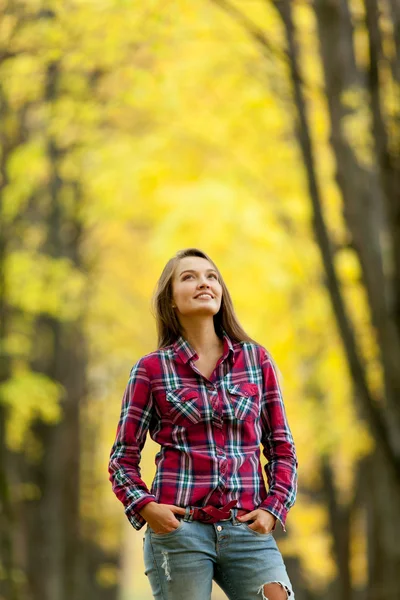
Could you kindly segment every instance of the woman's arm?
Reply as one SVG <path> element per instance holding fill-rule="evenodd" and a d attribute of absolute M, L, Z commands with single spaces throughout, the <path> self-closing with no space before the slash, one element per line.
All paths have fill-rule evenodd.
<path fill-rule="evenodd" d="M 280 522 L 284 530 L 287 513 L 295 501 L 297 490 L 297 471 L 298 463 L 293 438 L 287 420 L 281 390 L 272 359 L 263 348 L 262 366 L 263 376 L 263 393 L 261 411 L 262 437 L 263 453 L 268 462 L 265 467 L 269 488 L 267 497 L 259 507 L 272 513 Z"/>
<path fill-rule="evenodd" d="M 153 402 L 149 378 L 142 358 L 131 368 L 130 377 L 123 396 L 121 413 L 114 444 L 111 450 L 109 465 L 109 478 L 112 483 L 113 491 L 125 507 L 125 512 L 129 520 L 135 529 L 140 529 L 146 522 L 139 512 L 147 503 L 155 501 L 155 496 L 150 494 L 145 482 L 141 479 L 140 464 L 141 451 L 144 445 L 152 414 Z"/>

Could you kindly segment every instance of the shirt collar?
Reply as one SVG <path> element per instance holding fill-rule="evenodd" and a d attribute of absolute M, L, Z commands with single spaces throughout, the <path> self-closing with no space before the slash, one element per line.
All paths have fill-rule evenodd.
<path fill-rule="evenodd" d="M 174 352 L 177 358 L 178 358 L 184 363 L 186 363 L 193 359 L 197 361 L 199 357 L 193 348 L 185 338 L 181 334 L 178 339 L 174 342 L 173 347 Z M 224 329 L 222 330 L 223 336 L 223 360 L 226 360 L 230 354 L 234 355 L 234 347 L 232 342 L 230 338 Z"/>

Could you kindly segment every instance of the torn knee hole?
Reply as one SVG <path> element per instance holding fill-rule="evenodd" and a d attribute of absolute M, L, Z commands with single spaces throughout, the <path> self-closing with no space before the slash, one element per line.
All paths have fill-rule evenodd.
<path fill-rule="evenodd" d="M 276 581 L 264 583 L 259 589 L 257 594 L 262 594 L 262 600 L 289 600 L 293 595 L 291 590 L 285 585 L 282 582 Z M 277 587 L 281 587 L 281 590 L 277 591 Z"/>

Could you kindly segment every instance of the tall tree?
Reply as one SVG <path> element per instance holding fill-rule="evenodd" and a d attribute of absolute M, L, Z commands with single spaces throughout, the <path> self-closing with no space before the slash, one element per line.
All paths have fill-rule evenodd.
<path fill-rule="evenodd" d="M 87 265 L 84 259 L 83 194 L 78 178 L 67 165 L 83 140 L 70 139 L 71 123 L 59 126 L 65 113 L 65 104 L 76 81 L 59 58 L 60 31 L 67 25 L 70 12 L 19 3 L 2 7 L 8 50 L 3 52 L 1 65 L 9 87 L 2 88 L 1 175 L 0 204 L 4 218 L 1 233 L 1 339 L 3 351 L 1 357 L 1 447 L 0 463 L 2 512 L 0 531 L 6 580 L 6 597 L 17 598 L 17 581 L 25 581 L 23 597 L 56 600 L 66 598 L 94 597 L 114 598 L 116 586 L 102 587 L 96 579 L 96 572 L 105 559 L 115 563 L 116 555 L 107 554 L 85 537 L 81 509 L 81 447 L 82 431 L 91 432 L 80 419 L 87 397 L 87 343 L 84 329 L 87 307 Z M 12 257 L 23 269 L 31 260 L 32 279 L 39 287 L 48 282 L 39 301 L 29 306 L 29 285 L 26 298 L 20 300 L 5 284 L 13 278 L 5 270 Z M 13 413 L 18 414 L 19 402 L 32 407 L 20 413 L 30 422 L 23 424 L 26 439 L 14 453 L 5 445 Z M 5 353 L 16 330 L 22 331 L 30 343 L 11 357 Z M 53 395 L 53 417 L 46 418 L 46 392 Z M 36 73 L 31 86 L 22 86 L 26 67 Z M 64 288 L 74 286 L 73 294 Z"/>

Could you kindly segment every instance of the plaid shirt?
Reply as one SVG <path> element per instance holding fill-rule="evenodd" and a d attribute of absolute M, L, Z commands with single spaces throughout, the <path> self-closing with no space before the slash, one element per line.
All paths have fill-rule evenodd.
<path fill-rule="evenodd" d="M 123 397 L 121 414 L 115 441 L 111 451 L 109 471 L 114 493 L 125 506 L 125 512 L 133 527 L 138 530 L 146 523 L 138 511 L 151 501 L 183 507 L 213 505 L 219 508 L 234 499 L 238 500 L 236 507 L 250 510 L 265 509 L 277 517 L 285 531 L 285 522 L 288 510 L 295 502 L 297 486 L 297 459 L 292 436 L 287 421 L 279 384 L 272 360 L 262 345 L 245 342 L 233 343 L 224 330 L 223 335 L 224 352 L 209 380 L 202 375 L 196 367 L 198 356 L 182 335 L 175 343 L 144 356 L 133 366 Z M 152 439 L 161 445 L 155 459 L 157 469 L 150 491 L 142 479 L 139 466 L 141 454 L 148 430 Z M 268 484 L 268 493 L 265 487 L 260 460 L 260 443 L 267 461 L 265 468 Z"/>

